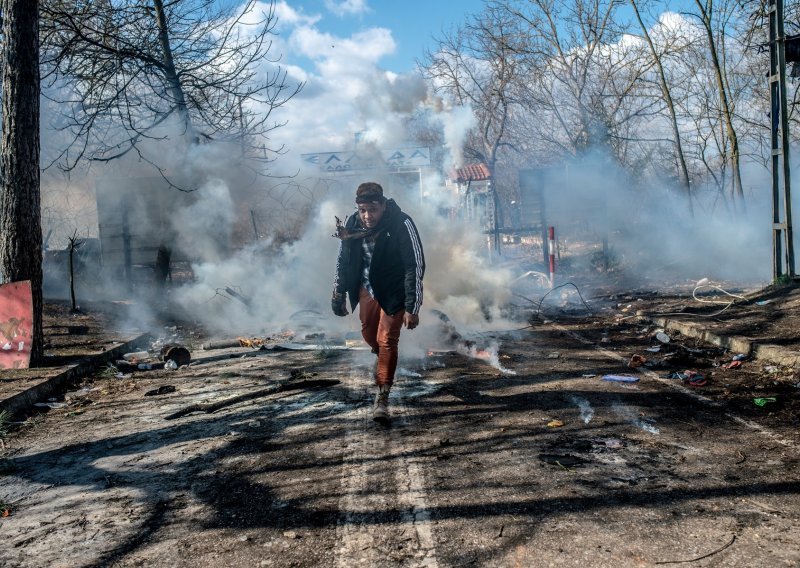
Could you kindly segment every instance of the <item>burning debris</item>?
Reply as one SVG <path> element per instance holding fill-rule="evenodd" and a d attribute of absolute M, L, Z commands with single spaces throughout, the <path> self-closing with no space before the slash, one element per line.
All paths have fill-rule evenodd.
<path fill-rule="evenodd" d="M 166 363 L 172 361 L 176 366 L 176 368 L 181 366 L 188 365 L 191 361 L 191 355 L 188 349 L 182 345 L 174 344 L 167 344 L 160 349 L 160 359 Z"/>
<path fill-rule="evenodd" d="M 499 344 L 495 341 L 491 341 L 486 345 L 479 345 L 478 342 L 465 338 L 456 328 L 448 316 L 444 312 L 434 309 L 430 312 L 437 317 L 439 321 L 440 336 L 445 342 L 446 346 L 455 351 L 470 358 L 484 361 L 504 374 L 513 375 L 515 372 L 502 366 L 499 355 Z M 428 350 L 429 356 L 435 353 L 437 350 Z"/>
<path fill-rule="evenodd" d="M 136 371 L 145 371 L 161 369 L 173 370 L 191 363 L 191 354 L 189 350 L 182 345 L 175 343 L 168 343 L 161 346 L 157 355 L 148 351 L 140 351 L 127 353 L 123 355 L 122 359 L 115 361 L 111 367 L 118 372 L 117 376 Z"/>

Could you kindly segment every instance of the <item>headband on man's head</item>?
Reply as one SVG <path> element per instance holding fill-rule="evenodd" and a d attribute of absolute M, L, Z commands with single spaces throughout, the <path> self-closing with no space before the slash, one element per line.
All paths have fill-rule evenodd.
<path fill-rule="evenodd" d="M 375 203 L 383 203 L 387 200 L 383 194 L 383 189 L 378 183 L 372 182 L 365 182 L 358 186 L 356 194 L 356 204 Z"/>

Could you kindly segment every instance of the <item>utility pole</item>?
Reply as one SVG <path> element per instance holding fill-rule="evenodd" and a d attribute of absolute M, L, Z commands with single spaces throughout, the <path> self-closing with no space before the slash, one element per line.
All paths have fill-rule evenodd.
<path fill-rule="evenodd" d="M 769 77 L 771 110 L 772 171 L 773 217 L 773 280 L 783 277 L 794 278 L 795 274 L 791 209 L 790 163 L 786 85 L 786 38 L 784 28 L 784 0 L 768 0 L 770 67 Z"/>

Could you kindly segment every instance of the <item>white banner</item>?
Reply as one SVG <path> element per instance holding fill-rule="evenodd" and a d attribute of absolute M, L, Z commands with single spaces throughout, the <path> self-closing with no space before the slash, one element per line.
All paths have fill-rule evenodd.
<path fill-rule="evenodd" d="M 301 155 L 302 160 L 306 163 L 328 173 L 344 172 L 385 167 L 391 168 L 404 167 L 425 167 L 431 165 L 430 154 L 430 147 L 413 147 L 411 148 L 399 148 L 388 150 L 380 150 L 380 161 L 377 157 L 360 155 L 354 151 L 349 151 L 305 154 Z"/>

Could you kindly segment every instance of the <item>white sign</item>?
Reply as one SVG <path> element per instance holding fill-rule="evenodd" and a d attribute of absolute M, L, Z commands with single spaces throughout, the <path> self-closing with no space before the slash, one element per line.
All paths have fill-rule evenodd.
<path fill-rule="evenodd" d="M 346 172 L 384 167 L 422 167 L 431 165 L 430 154 L 430 147 L 412 147 L 410 148 L 398 148 L 390 150 L 380 150 L 380 158 L 371 156 L 360 155 L 354 151 L 331 152 L 325 153 L 302 154 L 301 158 L 305 163 L 316 167 L 320 170 L 329 173 Z"/>

